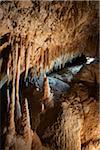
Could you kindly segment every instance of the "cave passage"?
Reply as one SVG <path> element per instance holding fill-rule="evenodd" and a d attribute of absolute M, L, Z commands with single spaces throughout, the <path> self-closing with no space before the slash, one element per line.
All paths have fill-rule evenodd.
<path fill-rule="evenodd" d="M 100 150 L 100 128 L 99 124 L 100 120 L 99 101 L 99 88 L 100 84 L 99 71 L 99 1 L 44 1 L 31 0 L 25 1 L 5 1 L 1 0 L 0 3 L 0 134 L 1 140 L 0 142 L 1 150 Z"/>

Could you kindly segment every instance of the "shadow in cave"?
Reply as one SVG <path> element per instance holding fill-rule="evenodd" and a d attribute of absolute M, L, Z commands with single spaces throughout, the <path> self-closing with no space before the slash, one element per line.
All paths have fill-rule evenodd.
<path fill-rule="evenodd" d="M 20 77 L 19 93 L 20 99 L 19 97 L 20 101 L 21 106 L 22 106 L 24 99 L 27 98 L 28 100 L 29 109 L 31 125 L 32 129 L 33 130 L 37 131 L 38 135 L 41 137 L 45 130 L 48 126 L 52 126 L 52 125 L 56 120 L 59 113 L 60 105 L 58 107 L 58 102 L 57 104 L 57 108 L 55 103 L 54 109 L 52 108 L 48 109 L 45 116 L 41 118 L 41 122 L 40 124 L 40 119 L 41 107 L 41 102 L 42 94 L 43 94 L 41 90 L 39 91 L 36 90 L 36 86 L 34 81 L 34 84 L 28 82 L 28 86 L 24 80 L 24 78 L 25 72 L 23 72 Z M 2 88 L 1 91 L 1 103 L 0 105 L 2 106 L 1 109 L 1 131 L 0 129 L 1 135 L 1 139 L 2 148 L 4 145 L 4 141 L 5 133 L 3 136 L 4 127 L 7 126 L 8 119 L 7 106 L 7 95 L 5 91 L 6 91 L 7 87 L 6 83 Z M 69 66 L 73 66 L 75 63 L 75 65 L 80 63 L 83 64 L 86 62 L 86 57 L 85 59 L 84 55 L 82 56 L 83 60 L 79 57 L 78 57 L 74 60 L 74 64 L 73 61 L 69 65 Z M 90 91 L 90 93 L 93 93 L 89 96 L 94 96 L 93 94 L 94 93 Z M 94 89 L 97 87 L 93 86 L 92 90 Z M 17 130 L 19 130 L 19 129 L 16 123 Z M 80 58 L 83 61 L 79 62 Z M 11 88 L 11 82 L 10 84 L 10 90 Z M 41 114 L 42 117 L 44 115 L 42 114 Z M 49 141 L 46 142 L 49 143 Z M 46 123 L 45 121 L 46 119 Z M 10 92 L 11 94 L 11 91 Z"/>

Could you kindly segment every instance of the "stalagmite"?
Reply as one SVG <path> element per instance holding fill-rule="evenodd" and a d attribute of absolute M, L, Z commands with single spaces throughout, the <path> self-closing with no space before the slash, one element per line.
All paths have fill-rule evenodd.
<path fill-rule="evenodd" d="M 12 92 L 10 101 L 9 112 L 9 121 L 8 130 L 5 142 L 5 150 L 10 150 L 8 149 L 12 146 L 14 139 L 15 141 L 15 133 L 16 135 L 15 128 L 14 116 L 14 112 L 15 98 L 15 85 L 14 87 L 15 81 L 13 77 L 12 88 Z"/>
<path fill-rule="evenodd" d="M 44 99 L 49 98 L 51 94 L 50 89 L 48 78 L 45 76 L 44 79 L 44 85 L 43 89 L 44 93 Z"/>
<path fill-rule="evenodd" d="M 49 107 L 53 106 L 53 95 L 50 90 L 49 82 L 47 77 L 45 75 L 44 79 L 43 88 L 43 102 L 45 106 Z"/>
<path fill-rule="evenodd" d="M 29 112 L 27 99 L 25 99 L 22 110 L 22 119 L 23 133 L 23 137 L 26 142 L 29 141 L 27 140 L 31 138 L 31 130 L 30 121 L 30 117 Z"/>

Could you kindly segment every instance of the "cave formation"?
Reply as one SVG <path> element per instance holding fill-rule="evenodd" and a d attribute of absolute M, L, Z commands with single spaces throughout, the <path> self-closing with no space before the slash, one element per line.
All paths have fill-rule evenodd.
<path fill-rule="evenodd" d="M 99 105 L 99 87 L 100 83 L 99 76 L 99 1 L 44 1 L 34 1 L 30 0 L 26 1 L 16 1 L 12 0 L 10 1 L 0 1 L 0 115 L 0 132 L 1 140 L 0 142 L 2 150 L 100 150 L 100 146 Z"/>

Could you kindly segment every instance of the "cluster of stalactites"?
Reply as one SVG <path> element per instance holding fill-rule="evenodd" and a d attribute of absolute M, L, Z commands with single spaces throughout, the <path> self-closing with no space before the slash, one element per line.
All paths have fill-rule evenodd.
<path fill-rule="evenodd" d="M 33 55 L 32 57 L 36 57 L 34 60 L 36 63 L 36 64 L 33 62 L 34 67 L 36 65 L 37 65 L 37 76 L 41 71 L 40 66 L 41 68 L 41 62 L 45 70 L 48 65 L 49 67 L 49 49 L 45 49 L 47 50 L 45 52 L 42 48 L 40 51 L 40 55 L 38 57 L 38 54 L 35 56 L 34 50 L 32 48 L 32 42 L 31 37 L 33 36 L 29 33 L 26 35 L 18 34 L 14 33 L 10 35 L 10 41 L 9 39 L 11 46 L 11 51 L 9 55 L 9 59 L 7 65 L 7 74 L 8 78 L 7 85 L 8 85 L 7 92 L 8 106 L 8 110 L 12 107 L 16 109 L 16 118 L 19 119 L 21 116 L 21 111 L 19 99 L 19 86 L 20 76 L 24 69 L 25 72 L 25 77 L 24 75 L 25 82 L 28 76 L 28 71 L 31 66 L 31 59 L 31 55 Z M 50 91 L 49 82 L 47 77 L 45 75 L 44 80 L 44 85 L 43 89 L 44 93 L 43 99 L 47 99 L 52 97 L 52 95 Z M 9 88 L 9 85 L 11 78 L 12 80 L 12 93 L 10 98 Z M 24 68 L 23 67 L 24 65 Z M 45 71 L 44 72 L 45 74 Z M 16 105 L 16 108 L 15 107 Z"/>
<path fill-rule="evenodd" d="M 25 78 L 24 76 L 25 81 L 27 80 L 29 68 L 33 67 L 33 76 L 38 76 L 38 77 L 42 74 L 44 74 L 53 71 L 53 69 L 59 69 L 64 68 L 65 65 L 67 61 L 71 61 L 72 59 L 78 55 L 79 55 L 79 51 L 74 52 L 73 54 L 73 51 L 68 52 L 70 51 L 64 47 L 60 47 L 59 45 L 51 46 L 53 45 L 49 46 L 47 44 L 47 47 L 40 47 L 36 49 L 34 47 L 34 40 L 31 38 L 33 37 L 31 32 L 30 32 L 25 35 L 21 33 L 17 34 L 19 33 L 10 34 L 12 35 L 10 39 L 12 52 L 14 51 L 14 62 L 16 59 L 16 64 L 14 65 L 17 65 L 16 68 L 17 70 L 19 70 L 19 74 L 23 72 L 25 72 Z M 11 63 L 10 61 L 10 69 L 13 70 Z M 13 59 L 11 55 L 11 60 Z M 17 69 L 17 68 L 21 68 L 19 69 Z M 18 76 L 17 77 L 18 79 Z"/>
<path fill-rule="evenodd" d="M 15 38 L 11 44 L 13 45 L 11 52 L 9 55 L 9 59 L 7 65 L 7 73 L 8 77 L 7 86 L 8 84 L 7 93 L 8 108 L 9 120 L 8 131 L 7 135 L 12 135 L 12 139 L 13 141 L 13 137 L 16 135 L 15 120 L 16 119 L 17 121 L 21 119 L 21 124 L 23 127 L 23 138 L 25 141 L 33 136 L 32 133 L 30 122 L 30 117 L 28 107 L 27 99 L 24 100 L 22 111 L 21 110 L 20 102 L 19 97 L 19 90 L 20 75 L 22 71 L 21 69 L 22 55 L 23 52 L 22 41 L 20 41 L 17 39 L 21 37 L 19 36 Z M 25 62 L 24 60 L 25 66 L 25 74 L 24 78 L 26 81 L 28 73 L 28 72 L 30 65 L 30 61 L 31 47 L 31 43 L 27 41 L 26 44 L 27 49 L 25 51 Z M 44 94 L 43 96 L 43 100 L 47 100 L 47 103 L 50 99 L 51 100 L 52 95 L 50 89 L 48 78 L 45 75 L 44 79 L 44 83 L 43 90 Z M 9 89 L 10 79 L 12 84 L 11 97 L 10 95 L 10 91 Z M 7 136 L 6 140 L 7 145 L 8 143 L 8 147 L 9 147 L 11 143 L 7 142 L 8 140 L 9 142 L 9 136 Z M 16 116 L 13 115 L 17 114 L 16 115 Z M 29 40 L 29 37 L 28 38 Z M 19 45 L 20 44 L 22 45 Z"/>

